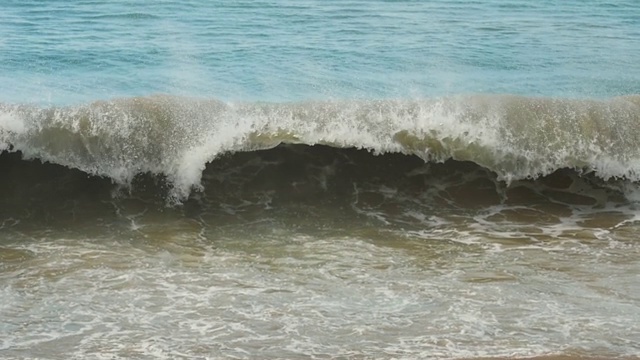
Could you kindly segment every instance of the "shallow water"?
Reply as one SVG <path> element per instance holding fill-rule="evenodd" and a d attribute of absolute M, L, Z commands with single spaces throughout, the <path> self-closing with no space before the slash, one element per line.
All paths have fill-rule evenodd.
<path fill-rule="evenodd" d="M 633 358 L 640 353 L 639 220 L 640 140 L 640 5 L 633 1 L 363 1 L 160 1 L 151 6 L 143 2 L 85 0 L 38 3 L 4 1 L 0 16 L 0 357 L 18 359 L 415 358 L 469 359 L 490 358 Z"/>
<path fill-rule="evenodd" d="M 3 294 L 3 356 L 12 357 L 231 357 L 433 357 L 526 356 L 553 353 L 603 356 L 634 355 L 638 346 L 638 259 L 636 205 L 594 177 L 582 177 L 566 169 L 538 181 L 521 181 L 507 186 L 485 169 L 470 163 L 426 164 L 418 158 L 401 155 L 374 156 L 365 151 L 298 146 L 228 156 L 210 164 L 204 173 L 204 190 L 179 207 L 165 207 L 161 181 L 141 177 L 131 192 L 116 189 L 107 181 L 58 167 L 3 157 L 2 169 L 12 169 L 13 180 L 28 181 L 12 187 L 3 184 L 2 270 Z"/>

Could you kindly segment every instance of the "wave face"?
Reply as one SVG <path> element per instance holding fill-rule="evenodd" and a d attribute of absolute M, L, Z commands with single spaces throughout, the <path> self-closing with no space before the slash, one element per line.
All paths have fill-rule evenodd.
<path fill-rule="evenodd" d="M 148 228 L 160 227 L 167 222 L 194 220 L 197 230 L 208 231 L 228 227 L 242 229 L 255 222 L 273 226 L 286 224 L 307 234 L 331 229 L 338 234 L 352 234 L 369 225 L 374 233 L 398 232 L 406 236 L 422 237 L 427 230 L 429 238 L 449 238 L 453 241 L 476 241 L 473 235 L 528 238 L 575 238 L 575 231 L 593 228 L 625 228 L 637 219 L 637 203 L 624 194 L 635 188 L 624 181 L 607 182 L 591 174 L 585 175 L 569 169 L 562 169 L 540 179 L 515 181 L 508 185 L 498 180 L 496 174 L 474 163 L 449 160 L 442 163 L 426 163 L 418 157 L 394 153 L 376 156 L 363 149 L 283 144 L 271 149 L 230 154 L 208 163 L 202 174 L 200 191 L 183 201 L 181 206 L 166 207 L 168 184 L 155 176 L 137 176 L 129 188 L 116 187 L 108 178 L 88 176 L 81 171 L 35 161 L 23 161 L 19 153 L 0 155 L 0 217 L 6 226 L 29 232 L 50 228 L 66 228 L 111 234 L 118 228 L 125 233 L 139 231 L 138 221 Z M 532 234 L 531 226 L 538 229 Z"/>
<path fill-rule="evenodd" d="M 216 100 L 159 95 L 99 101 L 79 106 L 45 108 L 19 104 L 0 104 L 0 150 L 21 152 L 26 159 L 36 159 L 80 170 L 88 174 L 109 178 L 120 185 L 130 185 L 138 174 L 148 173 L 164 177 L 171 188 L 169 196 L 173 201 L 183 201 L 194 190 L 202 190 L 202 173 L 207 163 L 225 154 L 272 148 L 280 144 L 328 145 L 332 147 L 366 149 L 376 154 L 395 153 L 415 155 L 427 162 L 469 161 L 496 173 L 498 179 L 507 182 L 546 175 L 564 167 L 592 173 L 603 179 L 623 178 L 634 182 L 640 179 L 640 94 L 601 100 L 588 100 L 526 97 L 507 95 L 476 95 L 414 100 L 342 101 L 323 101 L 291 103 L 227 103 Z"/>

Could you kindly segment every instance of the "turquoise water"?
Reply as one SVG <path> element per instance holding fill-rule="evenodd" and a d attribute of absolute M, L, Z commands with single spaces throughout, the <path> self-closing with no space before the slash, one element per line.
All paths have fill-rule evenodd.
<path fill-rule="evenodd" d="M 203 359 L 308 358 L 457 359 L 561 356 L 565 359 L 638 357 L 640 350 L 640 66 L 640 2 L 587 0 L 488 1 L 287 1 L 28 1 L 6 0 L 0 4 L 0 357 L 11 359 Z"/>
<path fill-rule="evenodd" d="M 44 3 L 4 1 L 0 14 L 0 75 L 2 100 L 15 102 L 72 103 L 116 97 L 161 93 L 212 97 L 228 100 L 266 100 L 273 101 L 339 98 L 415 97 L 467 93 L 510 93 L 528 95 L 583 97 L 606 97 L 640 92 L 640 10 L 637 1 L 467 1 L 447 0 L 443 1 L 159 1 L 152 4 L 140 1 L 48 1 Z"/>

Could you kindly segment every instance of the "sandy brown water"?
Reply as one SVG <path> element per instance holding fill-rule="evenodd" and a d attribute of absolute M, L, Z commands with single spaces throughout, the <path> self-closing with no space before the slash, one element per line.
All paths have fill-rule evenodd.
<path fill-rule="evenodd" d="M 3 156 L 0 240 L 0 333 L 0 355 L 4 358 L 309 358 L 586 359 L 633 358 L 640 348 L 640 290 L 637 285 L 640 269 L 636 204 L 621 189 L 630 184 L 606 182 L 565 169 L 541 180 L 501 183 L 487 170 L 469 163 L 427 164 L 416 158 L 399 155 L 374 156 L 364 151 L 295 146 L 225 157 L 210 164 L 203 175 L 204 190 L 178 206 L 167 204 L 165 184 L 159 179 L 140 177 L 130 189 L 118 189 L 108 181 L 59 167 Z"/>

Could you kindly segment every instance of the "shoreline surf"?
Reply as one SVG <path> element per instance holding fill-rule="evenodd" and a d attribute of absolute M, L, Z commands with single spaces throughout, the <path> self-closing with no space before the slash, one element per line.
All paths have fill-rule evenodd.
<path fill-rule="evenodd" d="M 144 172 L 164 176 L 173 188 L 170 196 L 178 202 L 187 198 L 192 190 L 200 189 L 202 172 L 208 163 L 225 154 L 273 148 L 279 144 L 299 144 L 366 149 L 375 154 L 399 153 L 417 156 L 426 162 L 471 161 L 496 173 L 499 179 L 508 182 L 547 175 L 562 168 L 569 168 L 586 173 L 593 173 L 605 180 L 614 179 L 640 180 L 640 150 L 636 145 L 640 139 L 640 96 L 636 95 L 600 100 L 582 100 L 526 97 L 507 95 L 481 95 L 415 100 L 325 101 L 293 103 L 226 103 L 216 100 L 161 95 L 94 102 L 86 105 L 63 107 L 41 107 L 25 105 L 0 105 L 0 150 L 19 151 L 28 159 L 37 159 L 81 170 L 91 175 L 105 176 L 122 185 L 130 184 L 135 176 Z"/>

